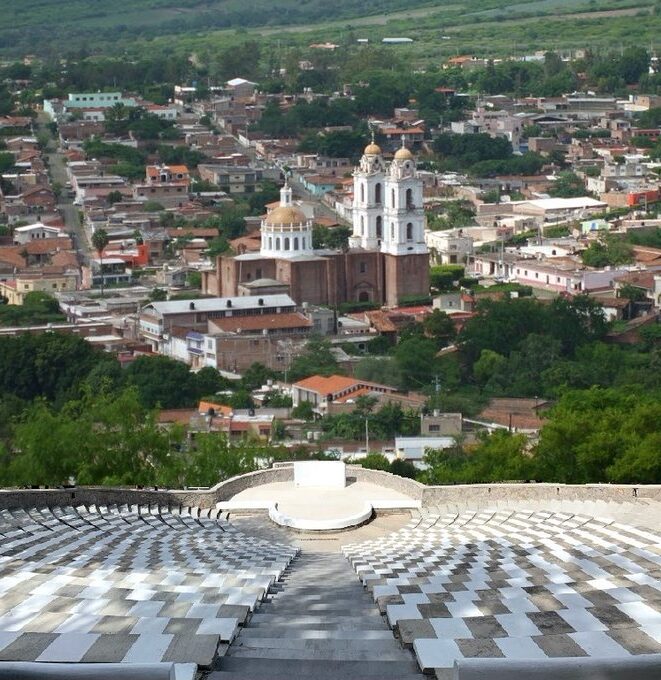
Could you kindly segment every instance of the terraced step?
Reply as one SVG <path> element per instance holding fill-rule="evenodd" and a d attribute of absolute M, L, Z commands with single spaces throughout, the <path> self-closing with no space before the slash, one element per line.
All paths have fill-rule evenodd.
<path fill-rule="evenodd" d="M 421 680 L 422 676 L 412 654 L 395 639 L 381 614 L 342 555 L 327 553 L 302 553 L 292 562 L 275 588 L 271 589 L 266 601 L 254 614 L 216 665 L 207 680 L 294 680 L 303 679 L 326 680 L 372 680 L 379 678 L 403 680 Z"/>

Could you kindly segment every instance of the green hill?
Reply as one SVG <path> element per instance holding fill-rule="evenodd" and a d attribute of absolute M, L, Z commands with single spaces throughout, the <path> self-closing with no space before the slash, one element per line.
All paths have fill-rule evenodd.
<path fill-rule="evenodd" d="M 297 43 L 296 35 L 301 33 L 300 43 L 307 39 L 354 40 L 353 30 L 376 41 L 386 35 L 411 35 L 418 45 L 413 51 L 422 57 L 473 51 L 488 54 L 535 49 L 555 49 L 565 47 L 612 47 L 614 41 L 630 44 L 659 42 L 661 6 L 658 0 L 533 0 L 513 4 L 508 0 L 364 0 L 358 3 L 354 0 L 208 0 L 12 0 L 0 0 L 0 55 L 11 56 L 30 54 L 58 56 L 141 51 L 147 42 L 169 49 L 195 49 L 201 45 L 236 43 L 236 35 L 245 31 L 262 35 L 269 42 Z"/>

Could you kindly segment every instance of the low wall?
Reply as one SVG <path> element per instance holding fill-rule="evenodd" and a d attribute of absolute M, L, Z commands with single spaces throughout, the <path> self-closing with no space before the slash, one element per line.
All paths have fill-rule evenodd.
<path fill-rule="evenodd" d="M 661 676 L 661 654 L 622 657 L 618 658 L 560 658 L 541 660 L 536 659 L 518 660 L 475 658 L 455 662 L 453 680 L 510 680 L 516 677 L 522 680 L 600 680 L 658 680 Z"/>
<path fill-rule="evenodd" d="M 381 471 L 351 465 L 346 468 L 348 484 L 354 481 L 369 483 L 399 492 L 420 503 L 423 508 L 448 505 L 478 508 L 499 503 L 535 501 L 600 501 L 626 503 L 642 500 L 661 501 L 661 485 L 617 485 L 603 484 L 573 485 L 538 483 L 518 483 L 426 486 L 413 480 Z M 142 505 L 215 507 L 216 503 L 226 501 L 242 491 L 259 485 L 294 481 L 294 469 L 292 465 L 281 464 L 272 468 L 241 475 L 222 482 L 209 489 L 182 490 L 90 487 L 79 487 L 68 489 L 12 489 L 0 490 L 0 509 L 20 507 L 46 507 L 70 505 L 88 505 L 135 504 Z"/>
<path fill-rule="evenodd" d="M 180 664 L 186 667 L 182 673 L 175 675 L 174 663 L 139 664 L 135 663 L 54 663 L 20 662 L 0 662 L 0 680 L 161 680 L 174 680 L 178 677 L 185 678 L 193 678 L 195 674 L 195 664 Z"/>
<path fill-rule="evenodd" d="M 425 485 L 410 479 L 382 471 L 369 469 L 358 466 L 347 466 L 347 477 L 348 481 L 354 480 L 360 482 L 368 483 L 394 490 L 404 494 L 415 500 L 423 501 L 423 493 L 426 488 Z"/>
<path fill-rule="evenodd" d="M 423 507 L 451 504 L 481 506 L 498 502 L 537 501 L 543 500 L 564 501 L 590 501 L 631 502 L 640 499 L 645 499 L 661 501 L 661 485 L 617 485 L 603 484 L 572 485 L 539 483 L 511 483 L 509 484 L 489 484 L 438 486 L 423 487 L 422 498 Z"/>

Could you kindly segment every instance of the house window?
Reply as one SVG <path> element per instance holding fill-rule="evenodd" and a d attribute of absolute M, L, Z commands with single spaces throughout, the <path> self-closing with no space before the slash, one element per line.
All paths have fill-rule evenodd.
<path fill-rule="evenodd" d="M 284 250 L 287 250 L 287 252 L 290 248 L 290 240 L 287 236 L 284 240 Z"/>
<path fill-rule="evenodd" d="M 381 204 L 382 200 L 381 192 L 382 186 L 381 188 L 381 183 L 377 183 L 375 186 L 375 203 L 377 204 Z"/>
<path fill-rule="evenodd" d="M 406 237 L 407 241 L 412 241 L 413 239 L 413 225 L 412 223 L 408 223 L 406 227 Z"/>
<path fill-rule="evenodd" d="M 294 237 L 293 242 L 293 248 L 296 252 L 299 248 L 299 241 L 298 237 Z"/>
<path fill-rule="evenodd" d="M 410 188 L 406 190 L 406 205 L 407 209 L 411 209 L 414 207 L 413 205 L 412 188 L 411 190 Z"/>
<path fill-rule="evenodd" d="M 367 266 L 365 262 L 360 262 L 360 273 L 366 273 L 367 269 Z"/>
<path fill-rule="evenodd" d="M 305 250 L 306 248 L 306 241 L 305 237 L 302 237 L 302 249 Z"/>
<path fill-rule="evenodd" d="M 280 250 L 280 238 L 276 238 L 276 250 Z"/>
<path fill-rule="evenodd" d="M 429 427 L 429 432 L 439 432 L 440 430 L 440 425 L 438 424 L 430 424 Z"/>

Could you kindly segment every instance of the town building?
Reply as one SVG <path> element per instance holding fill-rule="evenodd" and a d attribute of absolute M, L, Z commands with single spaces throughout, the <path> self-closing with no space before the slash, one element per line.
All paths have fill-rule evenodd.
<path fill-rule="evenodd" d="M 312 239 L 313 220 L 294 205 L 291 188 L 286 184 L 281 191 L 280 206 L 269 212 L 262 222 L 260 251 L 219 257 L 213 270 L 203 272 L 202 286 L 204 293 L 221 296 L 237 296 L 240 287 L 250 283 L 253 295 L 259 295 L 262 285 L 271 289 L 275 282 L 287 285 L 289 294 L 296 302 L 336 306 L 345 302 L 370 302 L 395 306 L 408 297 L 427 296 L 429 289 L 428 252 L 424 237 L 424 217 L 421 179 L 417 175 L 413 154 L 405 146 L 398 150 L 389 166 L 385 164 L 380 147 L 371 142 L 366 148 L 359 165 L 353 173 L 354 198 L 351 212 L 353 231 L 347 251 L 314 249 Z"/>

